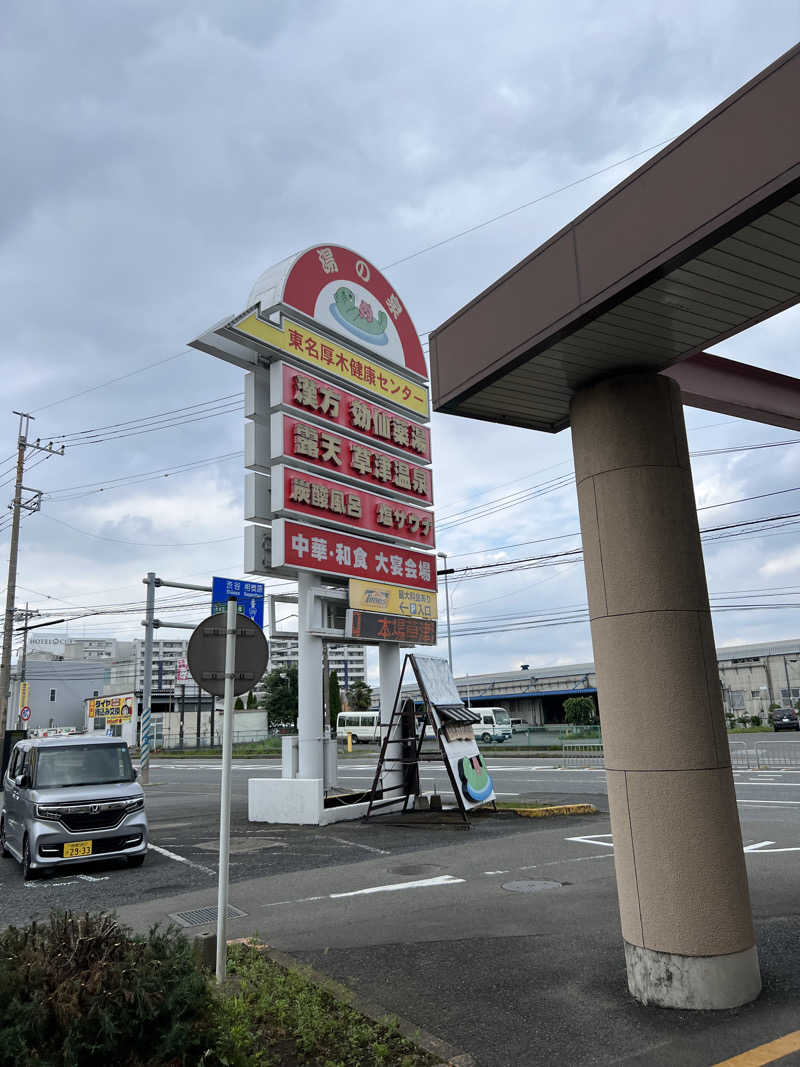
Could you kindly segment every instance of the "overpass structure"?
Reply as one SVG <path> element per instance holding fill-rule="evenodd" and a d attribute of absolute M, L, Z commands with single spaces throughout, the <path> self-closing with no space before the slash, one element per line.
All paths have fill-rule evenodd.
<path fill-rule="evenodd" d="M 761 982 L 724 719 L 682 407 L 682 403 L 800 430 L 800 381 L 712 355 L 706 349 L 800 302 L 800 45 L 764 70 L 433 332 L 430 341 L 434 407 L 448 413 L 552 433 L 571 426 L 598 692 L 601 710 L 621 919 L 630 991 L 643 1002 L 682 1008 L 730 1008 L 756 998 Z"/>

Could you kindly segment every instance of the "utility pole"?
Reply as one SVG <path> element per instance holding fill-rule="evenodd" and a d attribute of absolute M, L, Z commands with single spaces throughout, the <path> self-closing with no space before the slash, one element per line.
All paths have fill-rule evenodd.
<path fill-rule="evenodd" d="M 30 414 L 14 411 L 19 418 L 18 449 L 14 497 L 11 507 L 12 519 L 2 653 L 0 657 L 0 752 L 2 752 L 7 724 L 10 679 L 12 632 L 14 622 L 20 519 L 23 510 L 33 513 L 39 510 L 41 505 L 41 492 L 27 488 L 23 484 L 25 457 L 27 449 L 58 455 L 64 455 L 64 446 L 57 448 L 50 442 L 46 445 L 41 445 L 39 439 L 32 443 L 27 440 L 29 425 L 33 418 Z M 23 492 L 32 494 L 23 501 Z"/>
<path fill-rule="evenodd" d="M 19 676 L 20 688 L 20 695 L 23 692 L 22 687 L 26 680 L 27 652 L 29 625 L 30 618 L 39 616 L 38 610 L 29 611 L 29 604 L 27 601 L 23 612 L 15 612 L 15 618 L 21 617 L 24 619 L 23 636 L 23 644 Z M 18 728 L 21 723 L 21 706 L 18 712 Z"/>

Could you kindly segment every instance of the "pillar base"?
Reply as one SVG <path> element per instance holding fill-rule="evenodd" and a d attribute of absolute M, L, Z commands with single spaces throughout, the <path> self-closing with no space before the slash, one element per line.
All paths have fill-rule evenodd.
<path fill-rule="evenodd" d="M 761 992 L 761 978 L 756 947 L 728 955 L 704 957 L 691 957 L 648 949 L 625 942 L 625 951 L 629 991 L 641 1004 L 672 1008 L 694 1010 L 718 1010 L 734 1008 L 753 1001 Z"/>

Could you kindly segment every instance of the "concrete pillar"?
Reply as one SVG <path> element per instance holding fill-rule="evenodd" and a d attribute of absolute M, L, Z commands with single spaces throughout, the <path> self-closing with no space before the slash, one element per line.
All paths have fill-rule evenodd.
<path fill-rule="evenodd" d="M 381 740 L 384 736 L 390 722 L 401 674 L 402 661 L 400 645 L 389 642 L 381 642 L 379 647 L 380 706 Z M 383 776 L 383 784 L 384 788 L 401 784 L 403 779 L 403 769 L 401 764 L 389 762 Z M 402 744 L 392 742 L 387 749 L 387 759 L 402 759 Z M 396 790 L 392 795 L 399 796 L 401 791 Z M 399 723 L 394 732 L 399 734 Z"/>
<path fill-rule="evenodd" d="M 311 592 L 320 583 L 317 576 L 299 570 L 298 575 L 298 717 L 299 761 L 298 776 L 302 779 L 323 779 L 323 747 L 322 638 L 309 634 L 309 629 L 318 627 Z"/>
<path fill-rule="evenodd" d="M 726 1009 L 754 1000 L 761 984 L 721 696 L 680 393 L 672 380 L 650 373 L 636 373 L 603 381 L 578 391 L 570 408 L 583 547 L 602 726 L 620 910 L 630 992 L 643 1003 L 689 1009 Z"/>

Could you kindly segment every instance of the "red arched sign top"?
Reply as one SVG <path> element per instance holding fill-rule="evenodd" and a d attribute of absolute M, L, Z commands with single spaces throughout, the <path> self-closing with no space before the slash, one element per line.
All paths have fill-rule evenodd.
<path fill-rule="evenodd" d="M 318 245 L 301 254 L 291 268 L 284 283 L 283 302 L 313 318 L 324 323 L 345 336 L 352 335 L 378 355 L 397 363 L 403 362 L 406 368 L 427 379 L 428 375 L 422 347 L 410 316 L 390 284 L 375 266 L 351 250 L 336 245 Z"/>

